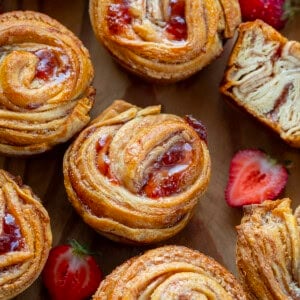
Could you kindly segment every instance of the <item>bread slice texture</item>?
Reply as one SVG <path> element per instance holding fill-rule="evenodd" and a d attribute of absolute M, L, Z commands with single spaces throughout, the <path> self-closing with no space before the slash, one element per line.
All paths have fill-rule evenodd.
<path fill-rule="evenodd" d="M 221 87 L 221 92 L 226 95 L 236 103 L 256 118 L 279 134 L 282 139 L 294 147 L 300 148 L 300 43 L 295 41 L 290 41 L 279 33 L 272 27 L 259 20 L 254 21 L 241 24 L 239 28 L 239 35 L 237 41 L 231 54 Z"/>

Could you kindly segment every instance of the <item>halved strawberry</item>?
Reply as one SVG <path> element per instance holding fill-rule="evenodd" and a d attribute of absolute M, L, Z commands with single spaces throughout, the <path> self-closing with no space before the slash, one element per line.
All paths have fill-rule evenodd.
<path fill-rule="evenodd" d="M 284 188 L 288 178 L 288 174 L 286 168 L 278 163 L 264 152 L 259 150 L 247 149 L 249 150 L 243 150 L 236 153 L 231 162 L 229 173 L 229 180 L 225 192 L 225 199 L 230 206 L 241 206 L 249 204 L 261 203 L 265 200 L 271 200 L 276 198 Z"/>
<path fill-rule="evenodd" d="M 94 258 L 77 242 L 73 240 L 69 245 L 62 245 L 55 247 L 51 250 L 46 264 L 42 274 L 43 281 L 49 292 L 52 300 L 65 300 L 69 299 L 76 300 L 82 300 L 91 296 L 97 289 L 102 278 L 102 274 Z"/>

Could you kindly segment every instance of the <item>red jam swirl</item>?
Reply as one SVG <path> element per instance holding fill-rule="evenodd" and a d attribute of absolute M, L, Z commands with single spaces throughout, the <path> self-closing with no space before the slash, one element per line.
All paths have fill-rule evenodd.
<path fill-rule="evenodd" d="M 106 176 L 113 183 L 118 184 L 118 180 L 117 179 L 112 173 L 110 168 L 109 149 L 110 144 L 112 139 L 112 137 L 108 135 L 105 135 L 100 138 L 96 144 L 96 151 L 97 153 L 96 162 L 98 169 L 102 175 Z"/>
<path fill-rule="evenodd" d="M 201 121 L 198 120 L 191 115 L 186 115 L 185 117 L 185 121 L 193 128 L 201 139 L 207 143 L 207 132 L 206 128 Z"/>
<path fill-rule="evenodd" d="M 287 84 L 283 89 L 281 94 L 279 97 L 276 101 L 274 107 L 271 111 L 266 114 L 268 118 L 271 118 L 275 123 L 278 119 L 278 113 L 281 106 L 285 104 L 288 98 L 289 90 L 291 86 L 291 84 Z"/>
<path fill-rule="evenodd" d="M 185 0 L 170 0 L 169 4 L 170 10 L 170 16 L 166 27 L 166 31 L 171 35 L 173 39 L 179 41 L 186 40 L 187 38 L 187 26 L 185 18 Z"/>
<path fill-rule="evenodd" d="M 109 5 L 106 19 L 107 21 L 108 26 L 109 30 L 112 34 L 118 34 L 122 33 L 127 25 L 131 23 L 132 19 L 129 9 L 129 4 L 128 0 L 118 0 L 114 3 Z"/>
<path fill-rule="evenodd" d="M 41 49 L 33 53 L 39 58 L 39 62 L 37 66 L 36 71 L 35 77 L 46 81 L 50 78 L 54 76 L 57 70 L 57 65 L 58 67 L 59 63 L 54 53 L 51 51 L 47 49 Z"/>
<path fill-rule="evenodd" d="M 23 240 L 19 226 L 16 223 L 15 219 L 11 214 L 7 213 L 5 213 L 3 220 L 3 228 L 2 232 L 0 236 L 0 255 L 10 252 L 15 251 L 17 251 L 21 249 L 23 245 Z"/>
<path fill-rule="evenodd" d="M 192 147 L 189 143 L 181 143 L 175 145 L 168 150 L 159 160 L 155 162 L 153 168 L 149 174 L 147 182 L 142 189 L 141 194 L 145 195 L 148 197 L 156 199 L 160 197 L 166 197 L 176 193 L 180 192 L 182 187 L 185 175 L 186 170 L 187 170 L 192 159 L 193 152 Z"/>

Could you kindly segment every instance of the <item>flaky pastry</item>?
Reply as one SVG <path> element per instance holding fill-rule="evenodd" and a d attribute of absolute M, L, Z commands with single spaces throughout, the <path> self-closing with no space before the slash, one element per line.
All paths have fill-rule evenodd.
<path fill-rule="evenodd" d="M 93 78 L 93 68 L 87 50 L 76 36 L 58 22 L 41 13 L 28 11 L 16 11 L 0 14 L 0 153 L 12 155 L 28 155 L 43 152 L 57 144 L 66 141 L 83 128 L 90 119 L 88 114 L 93 104 L 94 90 L 90 85 Z"/>
<path fill-rule="evenodd" d="M 6 171 L 0 170 L 0 299 L 4 300 L 13 298 L 31 285 L 39 275 L 47 259 L 49 251 L 51 247 L 52 239 L 49 216 L 37 197 L 33 193 L 29 187 L 22 184 L 20 178 L 15 178 Z"/>
<path fill-rule="evenodd" d="M 240 22 L 240 8 L 237 0 L 133 0 L 90 0 L 90 16 L 94 31 L 98 39 L 123 66 L 130 71 L 147 79 L 160 82 L 173 82 L 187 78 L 207 65 L 223 51 L 223 39 L 232 37 L 236 28 Z"/>
<path fill-rule="evenodd" d="M 221 91 L 232 99 L 237 104 L 243 108 L 260 121 L 279 134 L 282 139 L 293 146 L 300 147 L 300 43 L 293 41 L 289 41 L 272 27 L 259 20 L 241 24 L 239 31 L 239 36 L 230 58 Z"/>
<path fill-rule="evenodd" d="M 148 251 L 144 254 L 130 259 L 117 268 L 103 280 L 93 298 L 93 300 L 99 300 L 128 299 L 133 300 L 142 299 L 147 300 L 170 299 L 204 299 L 227 300 L 247 300 L 242 288 L 232 274 L 214 260 L 197 251 L 181 246 L 166 246 Z"/>
<path fill-rule="evenodd" d="M 77 211 L 83 218 L 85 222 L 104 235 L 115 240 L 130 243 L 152 243 L 171 237 L 181 230 L 188 223 L 199 197 L 207 187 L 210 176 L 210 157 L 206 142 L 205 130 L 202 124 L 190 116 L 184 119 L 174 115 L 160 113 L 161 106 L 153 106 L 142 109 L 120 100 L 115 102 L 109 107 L 81 133 L 67 151 L 64 158 L 64 175 L 66 188 L 69 199 Z"/>
<path fill-rule="evenodd" d="M 237 248 L 237 264 L 242 282 L 245 290 L 249 294 L 249 299 L 270 300 L 295 300 L 300 299 L 300 223 L 296 213 L 294 216 L 290 207 L 291 200 L 287 198 L 284 199 L 273 201 L 266 201 L 258 205 L 247 206 L 245 210 L 245 214 L 240 224 L 237 228 L 238 235 Z"/>

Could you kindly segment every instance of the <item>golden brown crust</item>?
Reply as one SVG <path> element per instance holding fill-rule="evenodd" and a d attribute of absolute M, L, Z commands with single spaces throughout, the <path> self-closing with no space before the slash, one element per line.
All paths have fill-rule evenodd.
<path fill-rule="evenodd" d="M 213 259 L 204 255 L 197 251 L 181 246 L 166 246 L 148 251 L 142 255 L 130 259 L 117 268 L 103 280 L 93 298 L 94 300 L 133 299 L 203 299 L 218 299 L 222 300 L 237 299 L 242 299 L 246 300 L 246 296 L 234 276 Z"/>
<path fill-rule="evenodd" d="M 58 22 L 41 13 L 28 11 L 15 11 L 0 15 L 0 43 L 1 47 L 0 80 L 0 153 L 12 155 L 28 155 L 43 152 L 57 144 L 66 141 L 83 128 L 90 119 L 88 114 L 93 104 L 95 91 L 90 85 L 94 74 L 88 51 L 75 35 Z"/>
<path fill-rule="evenodd" d="M 98 39 L 117 60 L 120 64 L 130 71 L 144 78 L 152 81 L 169 83 L 187 78 L 207 65 L 223 51 L 223 39 L 232 37 L 236 28 L 240 22 L 240 8 L 237 0 L 185 0 L 185 17 L 187 25 L 187 38 L 179 41 L 173 40 L 165 31 L 170 16 L 169 1 L 136 1 L 90 0 L 90 16 L 94 31 Z M 108 24 L 110 16 L 108 12 L 112 4 L 130 2 L 129 7 L 131 21 L 121 31 L 116 33 L 111 31 Z"/>
<path fill-rule="evenodd" d="M 279 134 L 281 138 L 294 147 L 300 147 L 299 108 L 298 78 L 300 61 L 300 43 L 293 41 L 289 41 L 273 28 L 260 20 L 241 24 L 239 30 L 239 36 L 230 57 L 222 86 L 221 87 L 221 92 L 232 99 L 235 103 L 243 108 L 261 122 L 266 125 Z"/>
<path fill-rule="evenodd" d="M 300 228 L 300 207 L 299 205 L 295 211 L 295 216 L 297 220 L 298 225 Z"/>
<path fill-rule="evenodd" d="M 238 235 L 237 248 L 237 264 L 242 282 L 245 289 L 249 295 L 249 299 L 281 300 L 288 299 L 295 300 L 300 298 L 300 275 L 299 271 L 300 259 L 300 229 L 295 215 L 293 215 L 290 206 L 291 200 L 286 198 L 281 200 L 273 201 L 266 201 L 259 205 L 254 205 L 247 207 L 241 223 L 237 228 Z"/>
<path fill-rule="evenodd" d="M 223 11 L 225 23 L 224 37 L 227 38 L 231 38 L 233 37 L 237 27 L 240 23 L 241 18 L 239 2 L 237 1 L 220 0 L 221 5 L 223 9 Z"/>
<path fill-rule="evenodd" d="M 141 109 L 124 101 L 117 100 L 107 109 L 87 128 L 82 132 L 66 152 L 64 159 L 64 174 L 65 184 L 69 199 L 84 221 L 102 234 L 114 240 L 130 243 L 151 243 L 166 239 L 174 235 L 184 227 L 192 216 L 192 212 L 200 196 L 207 187 L 210 176 L 210 159 L 207 145 L 189 125 L 180 117 L 160 113 L 160 105 Z M 156 161 L 175 145 L 189 142 L 192 150 L 190 159 L 183 174 L 182 188 L 175 193 L 153 199 L 141 192 Z M 105 159 L 110 161 L 109 167 L 111 178 L 101 172 L 97 163 L 98 155 L 97 150 L 98 142 L 109 136 L 111 140 Z"/>
<path fill-rule="evenodd" d="M 49 251 L 51 247 L 52 239 L 49 216 L 37 197 L 33 193 L 30 188 L 21 184 L 20 178 L 15 178 L 10 174 L 4 170 L 0 170 L 0 239 L 4 233 L 4 218 L 8 212 L 13 217 L 21 232 L 22 246 L 12 251 L 0 254 L 0 300 L 11 299 L 26 289 L 34 282 L 41 272 L 44 265 L 47 259 Z"/>

